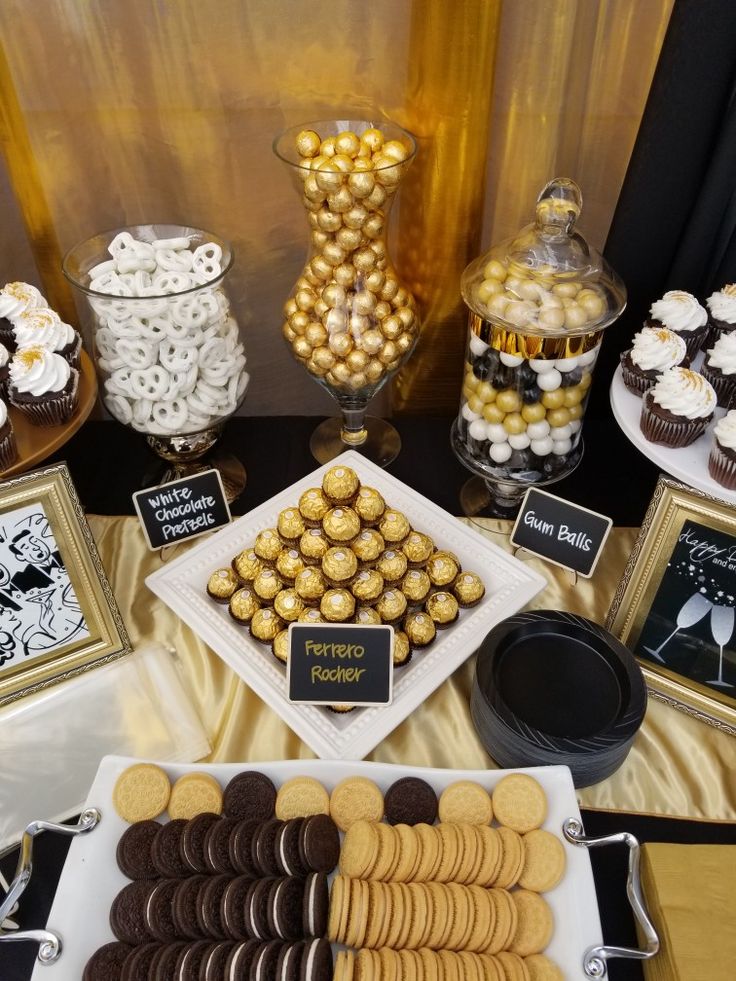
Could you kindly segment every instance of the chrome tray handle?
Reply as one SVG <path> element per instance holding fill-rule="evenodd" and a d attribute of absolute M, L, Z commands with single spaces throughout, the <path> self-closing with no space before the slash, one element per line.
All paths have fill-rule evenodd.
<path fill-rule="evenodd" d="M 648 960 L 657 954 L 660 948 L 660 939 L 646 909 L 641 889 L 640 866 L 640 845 L 636 837 L 627 831 L 597 838 L 589 838 L 585 836 L 581 821 L 576 818 L 569 818 L 563 823 L 562 830 L 567 841 L 578 846 L 589 848 L 612 844 L 625 844 L 629 847 L 628 868 L 626 890 L 629 903 L 646 940 L 645 950 L 605 945 L 589 947 L 583 955 L 583 967 L 587 977 L 595 979 L 605 978 L 607 971 L 606 962 L 612 958 L 624 958 L 636 960 Z"/>
<path fill-rule="evenodd" d="M 0 904 L 0 925 L 4 922 L 30 882 L 33 870 L 32 855 L 34 837 L 41 832 L 46 831 L 72 836 L 87 833 L 97 826 L 101 818 L 101 812 L 95 808 L 89 808 L 84 811 L 76 825 L 64 825 L 41 821 L 31 822 L 26 828 L 21 838 L 19 859 L 14 878 L 4 898 Z M 43 964 L 53 963 L 60 955 L 62 947 L 61 939 L 55 934 L 46 930 L 26 930 L 7 933 L 0 929 L 0 943 L 30 941 L 39 944 L 38 959 Z"/>

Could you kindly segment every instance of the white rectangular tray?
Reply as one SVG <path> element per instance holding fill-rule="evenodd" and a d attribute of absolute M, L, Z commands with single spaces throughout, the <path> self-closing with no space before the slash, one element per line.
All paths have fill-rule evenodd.
<path fill-rule="evenodd" d="M 296 505 L 304 490 L 321 485 L 323 474 L 336 463 L 321 467 L 234 522 L 146 579 L 146 584 L 264 700 L 268 703 L 316 754 L 323 758 L 362 759 L 473 653 L 496 622 L 519 611 L 547 585 L 544 578 L 436 505 L 352 450 L 340 455 L 339 462 L 354 469 L 362 483 L 375 487 L 392 506 L 404 512 L 413 526 L 431 536 L 439 547 L 449 549 L 458 556 L 463 567 L 478 573 L 486 584 L 486 595 L 476 607 L 461 611 L 459 623 L 441 633 L 425 653 L 416 653 L 409 664 L 395 673 L 392 705 L 361 708 L 340 716 L 323 707 L 291 704 L 286 697 L 286 672 L 267 647 L 253 640 L 247 629 L 240 626 L 229 616 L 227 607 L 214 602 L 205 594 L 209 575 L 219 567 L 228 566 L 238 551 L 251 546 L 260 531 L 275 526 L 280 510 Z"/>
<path fill-rule="evenodd" d="M 73 838 L 46 927 L 61 937 L 64 948 L 57 962 L 48 966 L 37 963 L 31 981 L 80 981 L 86 961 L 99 946 L 114 939 L 109 924 L 110 903 L 128 881 L 116 866 L 116 846 L 127 825 L 113 809 L 112 792 L 119 773 L 136 760 L 108 755 L 102 761 L 85 806 L 98 808 L 103 815 L 98 826 L 88 833 Z M 569 769 L 561 765 L 526 769 L 544 787 L 548 800 L 548 814 L 544 827 L 562 839 L 568 866 L 562 882 L 545 896 L 552 909 L 555 921 L 554 936 L 546 952 L 560 967 L 567 981 L 583 980 L 582 960 L 585 949 L 603 941 L 590 858 L 586 850 L 566 843 L 560 829 L 568 817 L 581 818 Z M 508 770 L 446 770 L 360 762 L 301 760 L 251 764 L 237 763 L 195 767 L 212 774 L 224 787 L 233 776 L 245 769 L 255 768 L 267 774 L 277 786 L 294 775 L 310 775 L 321 781 L 329 791 L 345 776 L 361 775 L 372 778 L 384 792 L 397 778 L 409 775 L 422 776 L 439 794 L 449 783 L 462 779 L 478 781 L 490 791 Z M 187 764 L 162 764 L 172 780 L 194 768 Z"/>

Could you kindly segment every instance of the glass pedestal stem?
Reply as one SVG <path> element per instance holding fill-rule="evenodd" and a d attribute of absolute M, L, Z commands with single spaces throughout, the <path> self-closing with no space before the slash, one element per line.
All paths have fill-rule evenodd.
<path fill-rule="evenodd" d="M 364 405 L 358 408 L 353 408 L 341 407 L 342 411 L 342 420 L 341 437 L 347 448 L 356 448 L 362 446 L 366 441 L 368 437 L 368 431 L 365 425 L 365 418 L 366 406 Z"/>

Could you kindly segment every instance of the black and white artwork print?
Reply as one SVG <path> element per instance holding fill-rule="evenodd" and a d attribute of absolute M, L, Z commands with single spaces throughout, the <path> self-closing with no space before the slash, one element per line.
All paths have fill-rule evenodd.
<path fill-rule="evenodd" d="M 736 697 L 736 638 L 735 634 L 736 580 L 736 539 L 730 535 L 687 520 L 683 525 L 636 645 L 635 654 L 657 666 L 663 666 L 698 683 Z"/>
<path fill-rule="evenodd" d="M 85 619 L 42 503 L 33 503 L 0 516 L 0 674 L 31 660 L 57 651 L 74 641 L 90 637 Z"/>

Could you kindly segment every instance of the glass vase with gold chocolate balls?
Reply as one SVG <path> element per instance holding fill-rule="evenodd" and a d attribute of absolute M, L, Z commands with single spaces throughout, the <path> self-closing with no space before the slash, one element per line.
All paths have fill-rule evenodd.
<path fill-rule="evenodd" d="M 401 282 L 387 252 L 388 213 L 400 183 L 417 150 L 411 134 L 387 121 L 348 120 L 307 123 L 286 130 L 274 141 L 274 153 L 288 165 L 311 225 L 309 257 L 284 307 L 283 335 L 293 355 L 340 406 L 342 419 L 327 419 L 314 433 L 309 446 L 318 462 L 325 463 L 350 447 L 382 466 L 388 464 L 399 452 L 400 440 L 395 428 L 383 420 L 365 417 L 368 403 L 411 354 L 418 336 L 419 324 L 415 299 Z"/>
<path fill-rule="evenodd" d="M 528 486 L 550 484 L 572 473 L 584 453 L 581 430 L 603 332 L 623 311 L 627 297 L 624 285 L 602 256 L 585 241 L 575 226 L 582 207 L 581 189 L 570 179 L 555 178 L 541 192 L 537 200 L 535 221 L 521 230 L 516 237 L 494 246 L 465 269 L 461 284 L 463 298 L 469 309 L 469 326 L 460 409 L 452 428 L 452 447 L 463 464 L 478 476 L 463 487 L 461 504 L 466 514 L 508 514 L 517 509 Z"/>

